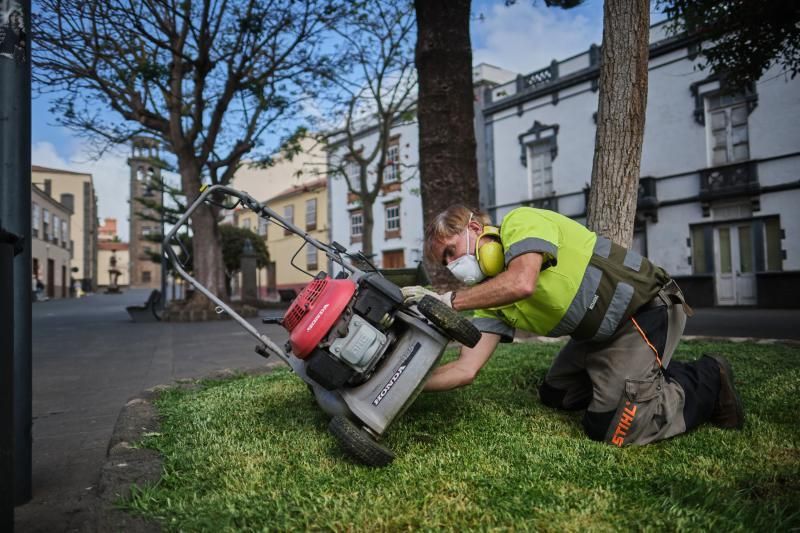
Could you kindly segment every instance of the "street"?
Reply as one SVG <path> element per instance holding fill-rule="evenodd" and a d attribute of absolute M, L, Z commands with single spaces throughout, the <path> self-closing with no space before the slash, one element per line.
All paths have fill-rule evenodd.
<path fill-rule="evenodd" d="M 128 290 L 122 295 L 92 294 L 81 299 L 55 300 L 33 305 L 33 500 L 15 510 L 17 531 L 64 531 L 80 529 L 86 518 L 86 498 L 92 496 L 118 414 L 128 399 L 148 388 L 183 378 L 200 377 L 225 368 L 251 368 L 263 365 L 265 360 L 253 352 L 255 341 L 234 322 L 228 320 L 203 323 L 132 323 L 125 310 L 125 306 L 144 303 L 149 290 Z M 697 309 L 695 317 L 688 321 L 686 335 L 701 335 L 800 339 L 800 310 L 719 309 Z M 277 325 L 264 326 L 255 318 L 252 323 L 281 344 L 287 339 L 286 332 Z M 280 311 L 264 311 L 263 314 L 276 314 Z"/>

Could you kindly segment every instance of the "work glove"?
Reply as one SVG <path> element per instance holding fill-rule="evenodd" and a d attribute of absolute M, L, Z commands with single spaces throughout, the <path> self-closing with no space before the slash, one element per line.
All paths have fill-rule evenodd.
<path fill-rule="evenodd" d="M 452 290 L 442 294 L 437 293 L 420 286 L 408 286 L 401 289 L 405 306 L 406 305 L 416 305 L 425 295 L 430 296 L 440 301 L 452 309 Z"/>

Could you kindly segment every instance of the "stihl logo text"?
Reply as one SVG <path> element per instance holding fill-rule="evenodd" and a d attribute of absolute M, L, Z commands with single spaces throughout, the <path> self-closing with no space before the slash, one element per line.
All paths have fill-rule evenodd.
<path fill-rule="evenodd" d="M 626 402 L 626 406 L 621 414 L 619 422 L 611 442 L 619 447 L 623 446 L 625 438 L 634 420 L 637 409 L 637 405 L 630 406 L 630 402 Z"/>

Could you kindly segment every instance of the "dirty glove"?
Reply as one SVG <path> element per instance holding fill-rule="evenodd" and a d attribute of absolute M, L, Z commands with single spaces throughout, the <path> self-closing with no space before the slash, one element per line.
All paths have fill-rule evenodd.
<path fill-rule="evenodd" d="M 430 296 L 440 301 L 452 309 L 452 290 L 442 294 L 437 293 L 420 286 L 409 286 L 401 288 L 405 305 L 412 305 L 417 304 L 425 295 Z"/>

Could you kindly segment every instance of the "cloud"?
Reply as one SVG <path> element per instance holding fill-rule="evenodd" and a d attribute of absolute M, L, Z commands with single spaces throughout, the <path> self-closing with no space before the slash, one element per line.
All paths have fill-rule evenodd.
<path fill-rule="evenodd" d="M 507 8 L 502 2 L 489 3 L 475 10 L 476 18 L 472 24 L 473 64 L 486 63 L 520 73 L 528 73 L 548 66 L 553 59 L 561 60 L 587 50 L 592 43 L 600 43 L 602 39 L 602 5 L 598 16 L 597 6 L 591 5 L 570 10 L 546 7 L 543 2 L 531 2 L 523 0 Z"/>
<path fill-rule="evenodd" d="M 129 228 L 128 224 L 129 210 L 128 198 L 130 173 L 127 161 L 127 153 L 122 150 L 107 153 L 97 161 L 92 161 L 88 146 L 79 142 L 74 145 L 66 159 L 59 154 L 56 148 L 52 143 L 45 141 L 35 142 L 32 148 L 32 164 L 47 167 L 92 174 L 98 205 L 98 216 L 101 223 L 104 217 L 112 217 L 117 219 L 119 236 L 124 241 L 128 240 Z"/>

